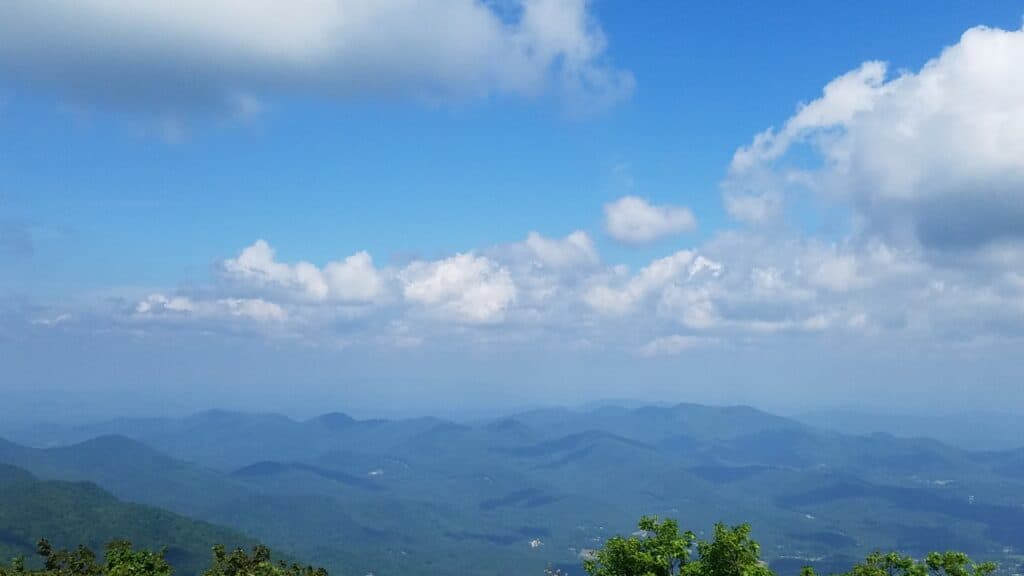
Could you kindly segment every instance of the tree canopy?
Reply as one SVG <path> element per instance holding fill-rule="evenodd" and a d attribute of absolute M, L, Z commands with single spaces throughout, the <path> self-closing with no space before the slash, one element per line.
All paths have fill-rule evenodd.
<path fill-rule="evenodd" d="M 85 546 L 79 546 L 73 550 L 55 550 L 45 538 L 38 543 L 37 551 L 43 562 L 42 569 L 34 570 L 27 568 L 24 558 L 16 558 L 8 566 L 0 565 L 0 576 L 172 576 L 174 570 L 164 557 L 166 551 L 135 550 L 130 542 L 123 540 L 116 540 L 106 545 L 104 559 L 101 563 L 94 552 Z M 203 572 L 202 576 L 327 576 L 327 571 L 322 568 L 273 561 L 270 549 L 261 545 L 255 546 L 250 553 L 242 549 L 236 549 L 228 553 L 223 545 L 215 545 L 213 549 L 211 566 Z"/>
<path fill-rule="evenodd" d="M 609 539 L 584 562 L 584 568 L 592 576 L 776 576 L 761 558 L 759 544 L 751 538 L 751 527 L 747 524 L 730 526 L 720 523 L 715 525 L 711 540 L 698 540 L 692 531 L 680 532 L 676 520 L 644 516 L 638 523 L 639 530 L 629 537 L 617 536 Z M 840 576 L 990 576 L 996 569 L 994 562 L 974 563 L 964 552 L 932 552 L 923 561 L 893 552 L 887 553 L 875 552 Z M 800 576 L 815 576 L 814 569 L 806 566 Z"/>

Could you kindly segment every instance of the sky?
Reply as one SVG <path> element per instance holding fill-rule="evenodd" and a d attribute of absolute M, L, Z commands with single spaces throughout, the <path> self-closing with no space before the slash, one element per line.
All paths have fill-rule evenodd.
<path fill-rule="evenodd" d="M 213 407 L 309 414 L 336 409 L 369 414 L 484 412 L 547 404 L 580 404 L 605 398 L 751 404 L 778 411 L 845 406 L 919 411 L 1024 410 L 1024 132 L 1024 9 L 1015 2 L 624 2 L 608 0 L 162 1 L 128 5 L 106 0 L 16 0 L 0 5 L 0 351 L 0 418 L 33 419 L 184 412 Z"/>

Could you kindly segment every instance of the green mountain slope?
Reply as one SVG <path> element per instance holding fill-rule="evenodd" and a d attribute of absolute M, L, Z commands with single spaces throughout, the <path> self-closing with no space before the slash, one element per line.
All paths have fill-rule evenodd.
<path fill-rule="evenodd" d="M 23 468 L 42 478 L 94 482 L 122 499 L 156 506 L 192 516 L 201 516 L 204 512 L 238 496 L 242 487 L 217 473 L 189 463 L 169 457 L 135 440 L 116 435 L 105 435 L 72 445 L 43 449 L 28 448 L 0 439 L 0 461 Z"/>
<path fill-rule="evenodd" d="M 222 543 L 229 547 L 250 546 L 255 542 L 238 532 L 147 506 L 122 502 L 92 483 L 39 480 L 26 471 L 12 466 L 0 464 L 0 558 L 7 559 L 22 555 L 31 561 L 35 556 L 35 544 L 42 537 L 48 538 L 56 547 L 73 547 L 83 543 L 97 551 L 112 539 L 126 538 L 143 547 L 157 549 L 168 546 L 167 558 L 180 574 L 198 574 L 210 561 L 212 544 Z"/>

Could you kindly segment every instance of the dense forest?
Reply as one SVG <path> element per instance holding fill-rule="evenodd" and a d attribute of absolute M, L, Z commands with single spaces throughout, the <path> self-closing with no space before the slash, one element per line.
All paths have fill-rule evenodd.
<path fill-rule="evenodd" d="M 106 542 L 130 537 L 135 544 L 147 548 L 163 548 L 165 559 L 182 573 L 197 574 L 207 564 L 210 543 L 220 542 L 231 547 L 252 546 L 256 541 L 231 530 L 148 506 L 121 501 L 96 485 L 88 482 L 73 482 L 38 479 L 27 471 L 0 463 L 0 558 L 6 560 L 16 556 L 33 556 L 38 538 L 45 536 L 55 546 L 98 548 Z"/>

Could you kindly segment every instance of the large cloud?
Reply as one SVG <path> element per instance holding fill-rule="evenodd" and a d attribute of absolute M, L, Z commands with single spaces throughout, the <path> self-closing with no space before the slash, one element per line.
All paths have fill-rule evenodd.
<path fill-rule="evenodd" d="M 725 188 L 727 206 L 735 217 L 746 220 L 763 220 L 776 214 L 793 191 L 808 191 L 848 205 L 856 212 L 858 232 L 900 242 L 914 241 L 931 250 L 973 250 L 991 243 L 1024 239 L 1024 30 L 1010 31 L 979 27 L 968 30 L 956 44 L 918 70 L 889 77 L 885 63 L 869 62 L 827 84 L 822 97 L 804 106 L 778 130 L 765 131 L 735 154 Z M 808 146 L 821 165 L 811 170 L 798 167 Z"/>
<path fill-rule="evenodd" d="M 339 261 L 332 261 L 321 269 L 307 261 L 290 264 L 278 262 L 272 248 L 263 240 L 258 240 L 246 248 L 235 258 L 225 260 L 222 265 L 223 273 L 229 278 L 261 287 L 275 289 L 287 296 L 292 296 L 317 301 L 334 301 L 356 303 L 369 303 L 380 299 L 384 294 L 385 286 L 384 279 L 375 267 L 369 253 L 359 252 Z"/>
<path fill-rule="evenodd" d="M 655 260 L 628 279 L 613 278 L 611 282 L 598 283 L 587 291 L 583 296 L 584 301 L 596 311 L 602 314 L 617 316 L 633 312 L 637 306 L 650 297 L 661 295 L 667 287 L 700 282 L 702 276 L 719 274 L 722 269 L 721 265 L 691 251 L 683 250 L 669 256 Z M 613 276 L 622 277 L 621 272 Z"/>
<path fill-rule="evenodd" d="M 269 0 L 160 0 L 127 3 L 109 0 L 15 0 L 0 3 L 0 67 L 11 77 L 57 86 L 78 102 L 136 108 L 169 116 L 199 109 L 228 109 L 242 116 L 260 111 L 259 95 L 277 91 L 304 91 L 330 97 L 385 95 L 431 99 L 503 93 L 535 95 L 553 87 L 578 107 L 602 106 L 629 95 L 633 83 L 631 75 L 606 63 L 604 35 L 583 0 L 524 0 L 494 4 L 476 0 L 299 0 L 288 2 Z"/>
<path fill-rule="evenodd" d="M 403 269 L 399 274 L 405 298 L 409 301 L 426 307 L 456 320 L 472 323 L 488 323 L 502 320 L 507 309 L 516 297 L 516 287 L 508 271 L 488 258 L 471 254 L 458 254 L 449 258 L 431 262 L 414 262 Z"/>

